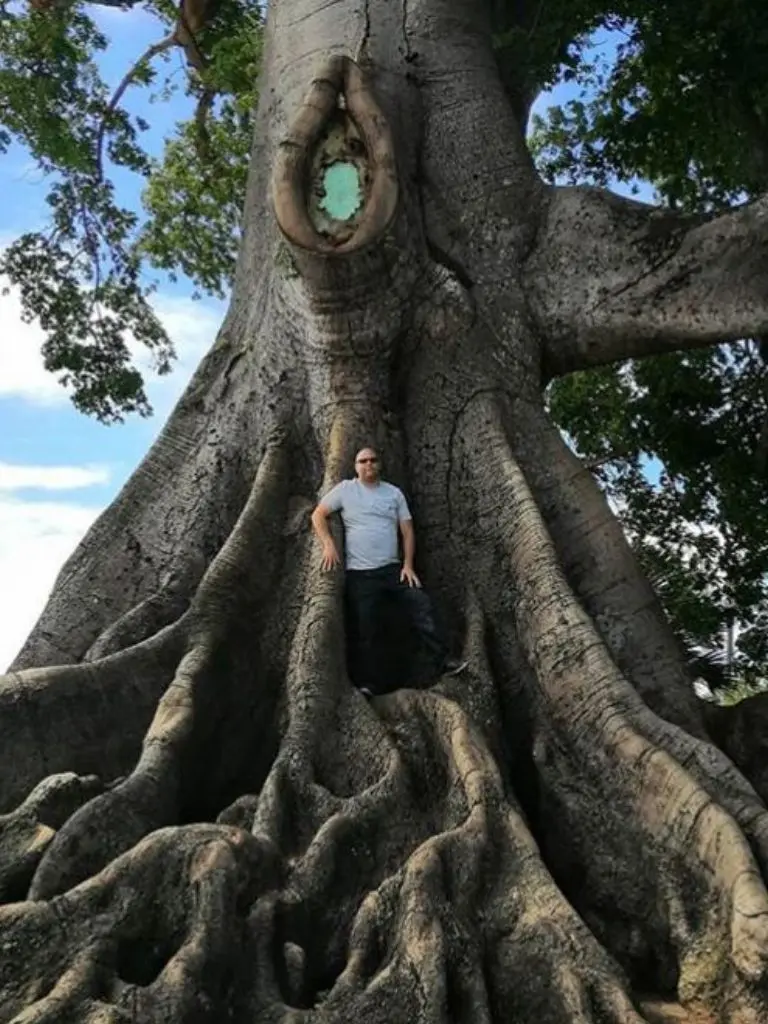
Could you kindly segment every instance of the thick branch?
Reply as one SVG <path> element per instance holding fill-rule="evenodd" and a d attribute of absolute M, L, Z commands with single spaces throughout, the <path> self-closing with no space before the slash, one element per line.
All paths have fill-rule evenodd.
<path fill-rule="evenodd" d="M 545 0 L 515 0 L 514 4 L 503 0 L 490 0 L 492 31 L 496 41 L 495 52 L 501 80 L 524 138 L 531 109 L 537 98 L 552 80 L 553 71 L 565 61 L 574 39 L 591 27 L 592 22 L 576 4 L 572 11 L 566 11 L 564 5 L 549 3 Z"/>
<path fill-rule="evenodd" d="M 552 376 L 625 359 L 736 340 L 768 330 L 768 198 L 703 223 L 591 188 L 554 189 L 549 209 L 526 269 L 531 305 L 546 337 L 545 368 Z"/>

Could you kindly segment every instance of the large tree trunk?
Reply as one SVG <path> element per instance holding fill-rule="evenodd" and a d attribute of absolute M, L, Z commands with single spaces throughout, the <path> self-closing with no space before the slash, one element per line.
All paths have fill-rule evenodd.
<path fill-rule="evenodd" d="M 705 721 L 661 611 L 598 488 L 545 417 L 541 393 L 549 374 L 767 327 L 761 206 L 704 226 L 662 225 L 651 210 L 588 190 L 548 190 L 533 171 L 513 102 L 500 83 L 478 0 L 271 0 L 263 87 L 247 203 L 247 228 L 230 312 L 219 337 L 149 456 L 66 565 L 39 623 L 0 687 L 0 899 L 0 1021 L 18 1022 L 468 1022 L 756 1022 L 768 1015 L 768 784 L 758 735 L 722 716 Z M 388 477 L 404 487 L 414 503 L 421 570 L 470 666 L 467 676 L 420 690 L 401 688 L 367 703 L 346 675 L 340 575 L 322 574 L 307 525 L 318 492 L 346 473 L 354 450 L 368 442 L 383 450 Z M 329 161 L 343 157 L 363 171 L 365 202 L 347 219 L 319 224 L 313 188 Z"/>

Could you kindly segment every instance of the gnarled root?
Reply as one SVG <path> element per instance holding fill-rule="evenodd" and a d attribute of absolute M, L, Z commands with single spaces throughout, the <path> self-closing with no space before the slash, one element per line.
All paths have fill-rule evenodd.
<path fill-rule="evenodd" d="M 320 831 L 304 857 L 312 859 L 316 844 L 331 841 L 349 886 L 350 857 L 362 841 L 362 863 L 370 857 L 367 881 L 375 883 L 345 925 L 351 905 L 336 908 L 335 930 L 351 929 L 345 965 L 327 992 L 317 992 L 318 979 L 307 966 L 312 963 L 293 934 L 282 974 L 265 966 L 271 938 L 285 910 L 280 900 L 255 912 L 252 927 L 260 936 L 262 972 L 250 1007 L 258 1019 L 281 1019 L 288 1006 L 319 1006 L 324 1021 L 389 1020 L 479 1022 L 506 1018 L 517 1006 L 534 1020 L 641 1022 L 625 992 L 625 979 L 557 890 L 518 811 L 508 799 L 496 764 L 476 727 L 456 704 L 434 694 L 403 691 L 372 702 L 396 746 L 388 777 L 399 780 L 399 801 L 392 802 L 384 780 L 345 809 L 346 828 L 333 828 L 331 822 Z M 301 858 L 287 881 L 288 899 L 300 895 L 327 920 L 333 900 L 327 885 L 332 875 L 311 870 Z M 378 814 L 368 818 L 387 823 L 387 833 L 374 837 L 361 824 L 364 802 L 378 805 Z M 304 965 L 298 992 L 290 985 L 290 960 Z"/>
<path fill-rule="evenodd" d="M 227 1005 L 233 964 L 237 963 L 247 909 L 260 894 L 277 884 L 278 872 L 274 851 L 244 831 L 226 826 L 196 825 L 155 832 L 91 880 L 47 902 L 25 902 L 0 907 L 1 958 L 0 963 L 0 1021 L 23 1020 L 25 1024 L 51 1024 L 55 1021 L 221 1021 Z"/>
<path fill-rule="evenodd" d="M 9 902 L 24 898 L 36 866 L 55 834 L 78 807 L 102 790 L 101 780 L 94 776 L 81 777 L 71 772 L 51 776 L 41 781 L 15 811 L 0 817 L 0 902 Z"/>
<path fill-rule="evenodd" d="M 726 1024 L 753 1024 L 764 1014 L 768 948 L 768 896 L 764 887 L 766 812 L 753 790 L 723 753 L 651 712 L 623 674 L 569 585 L 527 480 L 512 455 L 490 398 L 466 404 L 467 436 L 484 444 L 477 471 L 493 470 L 494 493 L 476 478 L 476 527 L 496 540 L 494 571 L 502 559 L 515 622 L 505 621 L 490 573 L 474 574 L 463 604 L 469 672 L 428 692 L 401 691 L 366 701 L 347 684 L 340 575 L 322 573 L 304 540 L 287 539 L 285 448 L 269 447 L 237 526 L 204 577 L 184 618 L 157 636 L 91 664 L 41 673 L 41 692 L 16 708 L 2 689 L 11 723 L 25 723 L 27 741 L 46 696 L 133 665 L 163 664 L 167 686 L 133 771 L 98 795 L 100 781 L 74 776 L 49 779 L 0 824 L 0 874 L 6 898 L 22 896 L 33 870 L 29 901 L 0 908 L 0 1021 L 138 1021 L 347 1021 L 493 1022 L 511 1017 L 540 1024 L 622 1024 L 674 1020 L 677 998 Z M 351 443 L 350 420 L 339 420 L 331 430 L 326 484 L 337 478 Z M 506 776 L 511 761 L 527 763 L 538 797 L 525 796 L 524 779 Z M 281 552 L 294 543 L 285 585 L 274 588 Z M 189 819 L 190 809 L 221 824 L 166 827 Z M 524 716 L 524 727 L 499 729 L 502 714 Z M 505 691 L 516 674 L 520 707 L 512 707 Z M 631 989 L 656 993 L 637 1009 Z M 284 618 L 285 599 L 294 604 L 297 587 L 304 603 Z M 263 659 L 260 645 L 284 644 Z M 531 751 L 509 751 L 512 736 Z M 533 811 L 525 820 L 516 795 Z M 255 681 L 254 664 L 270 674 Z"/>
<path fill-rule="evenodd" d="M 170 579 L 164 587 L 146 598 L 119 618 L 98 637 L 84 657 L 83 661 L 95 661 L 139 643 L 180 619 L 189 606 L 190 598 L 204 569 L 201 558 L 197 564 L 186 565 L 183 577 Z"/>
<path fill-rule="evenodd" d="M 541 447 L 526 451 L 525 475 L 534 477 L 531 489 L 552 537 L 558 538 L 558 554 L 566 576 L 626 680 L 631 681 L 655 715 L 639 708 L 645 736 L 685 766 L 699 784 L 715 797 L 744 830 L 765 869 L 768 865 L 768 818 L 750 781 L 761 780 L 760 744 L 730 743 L 730 750 L 709 731 L 717 746 L 708 741 L 707 725 L 714 726 L 714 715 L 707 717 L 702 703 L 695 696 L 680 653 L 661 612 L 660 604 L 643 577 L 618 523 L 589 473 L 578 462 L 551 426 L 535 434 L 544 440 Z"/>
<path fill-rule="evenodd" d="M 8 810 L 20 803 L 42 777 L 71 770 L 80 775 L 95 774 L 108 781 L 129 771 L 139 751 L 143 735 L 184 648 L 186 622 L 182 619 L 141 643 L 96 662 L 76 665 L 25 670 L 0 677 L 0 735 L 2 739 L 3 771 L 0 777 L 0 810 Z"/>
<path fill-rule="evenodd" d="M 501 505 L 501 542 L 514 578 L 517 627 L 538 682 L 533 753 L 544 802 L 544 850 L 560 883 L 604 946 L 615 951 L 632 975 L 677 993 L 685 1004 L 700 1003 L 736 1022 L 758 1021 L 768 1010 L 764 984 L 768 973 L 768 897 L 758 863 L 765 864 L 766 812 L 753 790 L 721 753 L 654 715 L 622 676 L 590 620 L 569 589 L 535 500 L 505 440 L 494 410 L 484 407 L 473 423 L 472 436 L 481 439 L 499 490 L 493 512 Z"/>
<path fill-rule="evenodd" d="M 142 753 L 132 773 L 114 788 L 90 801 L 67 822 L 46 851 L 30 886 L 30 899 L 43 899 L 63 891 L 96 872 L 151 831 L 179 820 L 182 804 L 186 762 L 193 749 L 198 749 L 210 723 L 201 712 L 205 705 L 215 703 L 206 692 L 217 685 L 213 665 L 218 651 L 249 611 L 265 601 L 280 548 L 285 500 L 284 447 L 276 444 L 268 448 L 239 521 L 205 575 L 189 611 L 189 645 L 159 705 L 144 740 Z"/>

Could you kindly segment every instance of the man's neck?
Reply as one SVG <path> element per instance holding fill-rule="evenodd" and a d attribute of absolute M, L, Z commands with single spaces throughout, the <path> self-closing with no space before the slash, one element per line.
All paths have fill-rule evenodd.
<path fill-rule="evenodd" d="M 377 487 L 381 484 L 380 478 L 372 481 L 368 481 L 362 480 L 358 477 L 358 481 L 364 486 L 372 489 Z"/>

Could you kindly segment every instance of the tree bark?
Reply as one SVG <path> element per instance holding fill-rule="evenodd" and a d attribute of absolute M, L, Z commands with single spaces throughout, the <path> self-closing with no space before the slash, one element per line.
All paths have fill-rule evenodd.
<path fill-rule="evenodd" d="M 592 188 L 555 189 L 547 217 L 527 267 L 532 305 L 546 332 L 546 363 L 550 373 L 559 374 L 620 360 L 738 340 L 768 326 L 768 299 L 764 285 L 768 271 L 768 197 L 712 220 L 674 214 Z"/>
<path fill-rule="evenodd" d="M 755 275 L 747 309 L 740 306 L 761 260 L 734 268 L 723 239 L 737 237 L 741 254 L 761 247 L 760 207 L 691 231 L 680 244 L 706 269 L 683 282 L 684 303 L 658 298 L 679 272 L 655 263 L 645 292 L 647 253 L 623 206 L 600 194 L 547 189 L 537 177 L 494 62 L 489 31 L 476 0 L 272 0 L 242 249 L 231 307 L 218 338 L 148 457 L 65 566 L 42 617 L 0 687 L 0 900 L 0 1022 L 442 1022 L 758 1024 L 768 1012 L 768 785 L 758 736 L 733 712 L 704 715 L 657 600 L 590 474 L 574 459 L 543 411 L 546 376 L 612 359 L 719 340 L 724 327 L 766 329 Z M 392 691 L 367 703 L 347 679 L 341 575 L 322 573 L 308 528 L 316 496 L 347 473 L 362 444 L 375 444 L 415 509 L 420 569 L 470 667 L 465 676 L 417 690 L 392 677 Z M 349 213 L 333 215 L 321 183 L 336 165 L 357 183 Z M 708 284 L 706 324 L 691 308 Z"/>

